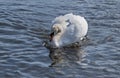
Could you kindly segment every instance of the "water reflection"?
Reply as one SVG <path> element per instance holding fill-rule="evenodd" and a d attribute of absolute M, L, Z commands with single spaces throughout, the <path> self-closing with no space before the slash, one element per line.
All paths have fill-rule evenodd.
<path fill-rule="evenodd" d="M 55 49 L 50 49 L 49 48 L 50 52 L 49 56 L 52 61 L 51 65 L 49 66 L 64 66 L 65 64 L 65 66 L 70 64 L 71 63 L 80 63 L 82 60 L 85 53 L 83 49 L 81 48 L 59 48 Z"/>

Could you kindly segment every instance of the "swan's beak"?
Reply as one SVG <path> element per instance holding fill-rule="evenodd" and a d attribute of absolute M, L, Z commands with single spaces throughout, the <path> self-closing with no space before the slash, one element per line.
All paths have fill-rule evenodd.
<path fill-rule="evenodd" d="M 52 41 L 54 34 L 54 32 L 53 32 L 48 36 L 50 37 L 50 41 Z"/>

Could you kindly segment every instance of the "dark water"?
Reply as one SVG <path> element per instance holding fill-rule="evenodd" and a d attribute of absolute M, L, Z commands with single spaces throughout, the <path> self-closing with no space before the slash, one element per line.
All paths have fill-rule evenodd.
<path fill-rule="evenodd" d="M 0 0 L 0 78 L 119 78 L 120 76 L 120 1 L 118 0 Z M 50 31 L 51 22 L 55 17 L 61 15 L 66 14 L 68 13 L 72 13 L 80 15 L 85 17 L 88 22 L 89 26 L 88 36 L 90 40 L 89 40 L 88 44 L 82 47 L 83 48 L 58 49 L 54 50 L 50 50 L 42 46 L 42 42 L 47 39 L 47 36 Z"/>

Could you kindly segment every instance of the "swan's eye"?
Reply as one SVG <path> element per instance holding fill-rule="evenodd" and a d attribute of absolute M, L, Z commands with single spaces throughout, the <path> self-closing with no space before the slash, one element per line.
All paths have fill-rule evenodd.
<path fill-rule="evenodd" d="M 52 30 L 54 33 L 54 35 L 56 35 L 61 32 L 61 25 L 59 24 L 55 24 L 52 26 Z"/>
<path fill-rule="evenodd" d="M 53 29 L 54 35 L 55 35 L 61 32 L 61 30 L 59 28 L 55 27 Z"/>
<path fill-rule="evenodd" d="M 55 35 L 61 32 L 62 31 L 58 29 L 54 31 L 54 33 Z"/>
<path fill-rule="evenodd" d="M 60 30 L 59 29 L 57 33 L 60 33 L 62 31 Z"/>

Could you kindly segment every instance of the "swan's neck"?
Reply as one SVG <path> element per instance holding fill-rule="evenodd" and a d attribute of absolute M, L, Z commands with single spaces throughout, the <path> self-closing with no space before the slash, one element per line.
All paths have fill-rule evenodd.
<path fill-rule="evenodd" d="M 61 38 L 64 32 L 64 31 L 59 32 L 61 33 L 56 34 L 53 38 L 53 42 L 56 47 L 60 47 L 61 45 Z"/>

